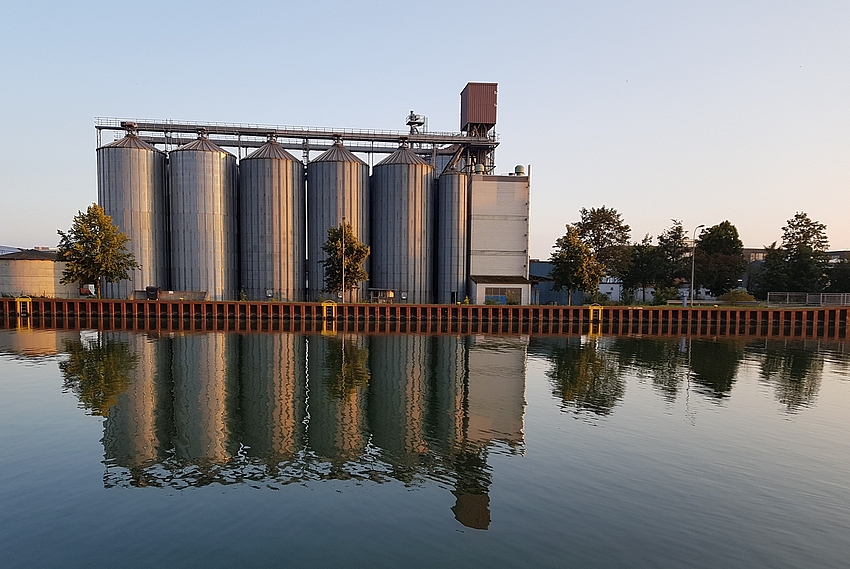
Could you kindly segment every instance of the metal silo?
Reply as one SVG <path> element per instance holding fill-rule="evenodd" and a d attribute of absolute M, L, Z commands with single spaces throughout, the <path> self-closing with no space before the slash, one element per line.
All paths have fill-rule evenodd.
<path fill-rule="evenodd" d="M 338 141 L 327 151 L 307 165 L 307 206 L 308 298 L 315 301 L 324 289 L 324 265 L 325 255 L 322 248 L 327 239 L 327 232 L 330 227 L 340 225 L 343 218 L 350 224 L 358 240 L 370 246 L 369 203 L 369 166 L 349 151 Z M 361 299 L 365 298 L 367 285 L 364 281 L 355 293 Z M 369 258 L 364 266 L 369 273 Z"/>
<path fill-rule="evenodd" d="M 409 149 L 405 143 L 399 149 L 374 167 L 371 183 L 372 247 L 370 284 L 374 288 L 394 291 L 396 300 L 417 303 L 429 303 L 432 299 L 433 249 L 433 168 Z"/>
<path fill-rule="evenodd" d="M 239 193 L 241 257 L 240 286 L 250 300 L 264 300 L 270 298 L 287 301 L 302 301 L 304 292 L 305 225 L 303 165 L 274 141 L 270 140 L 240 162 Z"/>
<path fill-rule="evenodd" d="M 436 261 L 435 265 L 436 279 L 436 302 L 452 304 L 463 301 L 467 294 L 468 246 L 468 182 L 466 174 L 455 171 L 445 171 L 439 178 L 437 186 L 436 245 L 435 249 Z"/>
<path fill-rule="evenodd" d="M 98 193 L 98 202 L 113 221 L 129 238 L 127 248 L 134 256 L 141 268 L 129 271 L 129 280 L 106 284 L 103 289 L 106 296 L 113 298 L 131 298 L 133 290 L 142 290 L 147 286 L 168 286 L 168 256 L 165 181 L 166 173 L 166 155 L 138 138 L 134 133 L 129 132 L 125 137 L 97 149 Z"/>
<path fill-rule="evenodd" d="M 170 217 L 172 289 L 183 291 L 207 291 L 211 300 L 230 300 L 236 298 L 238 271 L 238 249 L 236 195 L 236 158 L 202 136 L 198 139 L 172 151 L 170 155 Z"/>

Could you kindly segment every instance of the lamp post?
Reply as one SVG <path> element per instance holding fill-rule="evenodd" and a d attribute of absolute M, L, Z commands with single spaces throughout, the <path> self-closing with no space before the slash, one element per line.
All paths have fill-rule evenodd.
<path fill-rule="evenodd" d="M 694 295 L 694 289 L 695 267 L 695 261 L 696 231 L 701 228 L 705 227 L 704 223 L 694 228 L 693 232 L 692 247 L 692 263 L 690 295 L 690 301 L 691 307 L 693 307 Z"/>
<path fill-rule="evenodd" d="M 342 250 L 341 254 L 342 268 L 341 275 L 342 273 L 342 291 L 341 304 L 345 304 L 345 218 L 343 215 L 342 219 L 341 230 L 341 236 Z"/>

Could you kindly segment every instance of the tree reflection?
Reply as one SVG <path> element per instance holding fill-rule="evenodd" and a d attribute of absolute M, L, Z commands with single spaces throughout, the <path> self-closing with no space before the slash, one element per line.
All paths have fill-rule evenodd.
<path fill-rule="evenodd" d="M 129 374 L 136 366 L 138 357 L 131 352 L 127 344 L 104 336 L 99 333 L 96 340 L 88 342 L 78 341 L 64 341 L 64 347 L 69 356 L 66 361 L 60 362 L 59 366 L 64 378 L 64 388 L 75 393 L 86 410 L 97 416 L 107 416 L 111 407 L 115 404 L 117 396 L 126 390 L 130 384 Z"/>
<path fill-rule="evenodd" d="M 651 379 L 654 388 L 659 391 L 666 400 L 674 401 L 685 378 L 687 371 L 685 358 L 687 353 L 687 346 L 678 342 L 662 339 L 628 338 L 618 338 L 613 347 L 619 356 L 621 365 L 633 368 L 638 377 Z"/>
<path fill-rule="evenodd" d="M 773 385 L 777 400 L 785 406 L 787 411 L 793 412 L 802 407 L 806 407 L 813 403 L 820 386 L 823 366 L 823 360 L 822 355 L 800 343 L 781 340 L 767 340 L 764 345 L 760 376 Z"/>
<path fill-rule="evenodd" d="M 719 398 L 727 397 L 732 388 L 736 378 L 739 365 L 744 353 L 744 346 L 736 342 L 717 340 L 709 340 L 701 339 L 692 341 L 690 349 L 690 366 L 694 376 L 694 381 L 708 390 L 709 395 Z"/>
<path fill-rule="evenodd" d="M 623 397 L 625 392 L 625 384 L 620 367 L 620 363 L 616 355 L 598 346 L 599 340 L 584 341 L 580 338 L 570 338 L 554 345 L 549 355 L 551 367 L 546 373 L 552 382 L 554 394 L 560 398 L 566 406 L 570 406 L 580 411 L 588 411 L 600 415 L 608 415 Z"/>
<path fill-rule="evenodd" d="M 327 341 L 328 345 L 325 354 L 325 368 L 327 375 L 325 380 L 329 394 L 339 399 L 346 399 L 357 389 L 368 385 L 371 375 L 368 364 L 369 356 L 369 350 L 353 338 L 329 338 Z"/>

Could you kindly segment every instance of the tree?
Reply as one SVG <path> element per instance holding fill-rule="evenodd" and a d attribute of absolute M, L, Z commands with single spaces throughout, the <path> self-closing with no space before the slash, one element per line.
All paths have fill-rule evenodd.
<path fill-rule="evenodd" d="M 635 243 L 629 247 L 629 262 L 621 277 L 624 290 L 634 291 L 638 289 L 642 291 L 641 301 L 646 299 L 646 288 L 653 286 L 658 282 L 662 267 L 662 261 L 658 248 L 652 244 L 652 238 L 647 234 L 640 243 Z"/>
<path fill-rule="evenodd" d="M 689 251 L 686 241 L 686 235 L 681 221 L 673 219 L 673 224 L 658 236 L 658 247 L 661 263 L 658 279 L 657 286 L 667 288 L 676 286 L 688 277 L 690 272 L 686 257 Z"/>
<path fill-rule="evenodd" d="M 325 270 L 325 288 L 328 292 L 337 293 L 343 290 L 347 292 L 358 287 L 360 282 L 367 280 L 369 277 L 362 265 L 370 253 L 370 247 L 360 242 L 354 233 L 350 223 L 344 222 L 339 226 L 333 226 L 328 229 L 328 236 L 325 244 L 322 248 L 326 255 L 326 259 L 323 263 Z M 343 287 L 343 273 L 345 282 Z"/>
<path fill-rule="evenodd" d="M 100 298 L 102 281 L 113 283 L 129 278 L 128 271 L 139 267 L 133 254 L 127 251 L 125 246 L 129 239 L 112 221 L 111 217 L 105 214 L 104 209 L 96 204 L 91 204 L 85 213 L 79 211 L 73 220 L 72 228 L 67 233 L 57 230 L 61 237 L 57 260 L 67 262 L 60 283 L 94 284 L 96 296 Z"/>
<path fill-rule="evenodd" d="M 829 284 L 826 290 L 832 293 L 850 293 L 850 259 L 845 258 L 833 265 L 829 272 Z"/>
<path fill-rule="evenodd" d="M 695 251 L 695 285 L 705 286 L 713 296 L 720 296 L 737 287 L 739 280 L 746 268 L 746 263 L 743 253 L 743 244 L 740 239 L 737 229 L 732 223 L 726 220 L 701 232 Z"/>
<path fill-rule="evenodd" d="M 573 289 L 587 292 L 597 290 L 604 272 L 604 266 L 597 261 L 590 248 L 580 237 L 579 231 L 575 225 L 567 224 L 565 235 L 559 238 L 554 246 L 555 251 L 551 255 L 550 260 L 554 266 L 551 272 L 554 282 L 553 290 L 567 289 L 570 304 Z"/>
<path fill-rule="evenodd" d="M 598 261 L 604 266 L 609 275 L 620 277 L 628 260 L 628 254 L 627 250 L 631 233 L 629 225 L 623 223 L 621 214 L 614 208 L 603 207 L 587 209 L 581 208 L 580 213 L 581 219 L 575 225 L 582 240 L 588 245 Z"/>
<path fill-rule="evenodd" d="M 773 242 L 769 247 L 765 247 L 764 261 L 760 267 L 756 269 L 753 277 L 748 284 L 748 287 L 755 297 L 761 300 L 765 300 L 769 292 L 787 291 L 788 276 L 787 271 L 788 267 L 786 251 Z"/>
<path fill-rule="evenodd" d="M 825 225 L 816 221 L 811 220 L 805 212 L 797 212 L 793 218 L 787 221 L 787 225 L 783 227 L 782 247 L 787 253 L 787 291 L 821 292 L 827 282 L 828 258 L 826 254 L 828 247 L 828 242 Z"/>
<path fill-rule="evenodd" d="M 805 212 L 797 212 L 793 218 L 788 220 L 784 227 L 781 247 L 777 247 L 775 242 L 769 247 L 765 248 L 765 261 L 755 275 L 752 291 L 758 298 L 765 299 L 768 292 L 778 292 L 782 291 L 815 293 L 822 292 L 830 281 L 829 260 L 827 255 L 828 241 L 824 224 L 811 220 Z"/>

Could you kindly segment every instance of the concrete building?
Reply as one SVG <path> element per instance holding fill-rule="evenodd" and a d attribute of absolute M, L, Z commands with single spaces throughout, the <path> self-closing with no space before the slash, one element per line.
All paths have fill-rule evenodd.
<path fill-rule="evenodd" d="M 527 304 L 531 303 L 531 285 L 529 279 L 528 254 L 529 240 L 528 235 L 529 217 L 530 183 L 522 167 L 518 166 L 515 175 L 504 175 L 500 176 L 477 174 L 470 177 L 470 258 L 469 299 L 474 304 L 483 304 L 487 301 L 500 303 Z"/>
<path fill-rule="evenodd" d="M 26 296 L 56 298 L 80 298 L 79 289 L 76 284 L 61 284 L 62 273 L 65 267 L 66 262 L 56 262 L 57 253 L 53 251 L 33 250 L 24 250 L 0 256 L 0 295 L 9 296 Z"/>

